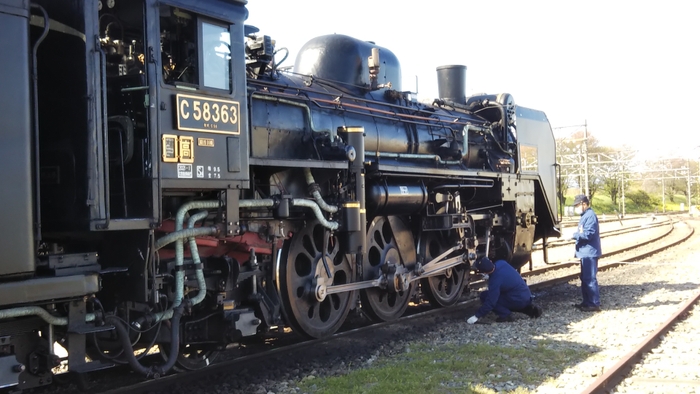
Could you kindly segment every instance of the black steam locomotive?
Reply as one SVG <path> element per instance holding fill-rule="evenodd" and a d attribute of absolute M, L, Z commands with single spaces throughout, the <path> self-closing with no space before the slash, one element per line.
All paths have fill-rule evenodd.
<path fill-rule="evenodd" d="M 308 337 L 326 337 L 340 328 L 351 309 L 359 308 L 371 318 L 386 321 L 401 317 L 410 301 L 426 300 L 439 307 L 456 303 L 468 281 L 469 263 L 495 250 L 518 269 L 531 259 L 533 241 L 557 235 L 555 144 L 545 113 L 516 105 L 509 94 L 465 96 L 465 66 L 438 66 L 439 99 L 422 104 L 401 88 L 400 62 L 388 49 L 342 35 L 319 36 L 305 44 L 291 70 L 282 66 L 284 50 L 275 48 L 275 41 L 246 24 L 246 0 L 33 0 L 0 0 L 0 203 L 3 216 L 0 245 L 0 387 L 26 388 L 51 383 L 53 368 L 65 359 L 70 371 L 81 373 L 121 363 L 149 376 L 206 366 L 213 354 L 229 345 L 287 326 Z M 142 364 L 141 355 L 158 346 L 164 362 L 154 367 Z"/>

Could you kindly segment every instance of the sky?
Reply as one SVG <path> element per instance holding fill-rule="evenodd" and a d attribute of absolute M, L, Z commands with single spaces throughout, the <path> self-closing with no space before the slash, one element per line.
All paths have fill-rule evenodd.
<path fill-rule="evenodd" d="M 402 90 L 416 91 L 416 77 L 419 100 L 438 97 L 436 67 L 451 64 L 467 65 L 467 93 L 511 93 L 517 104 L 545 111 L 557 137 L 563 137 L 582 129 L 583 123 L 603 146 L 621 147 L 625 145 L 646 157 L 667 156 L 700 157 L 700 126 L 697 103 L 700 87 L 700 4 L 697 0 L 635 1 L 594 0 L 580 1 L 509 0 L 491 1 L 451 0 L 416 1 L 412 0 L 299 0 L 248 0 L 249 17 L 246 23 L 258 27 L 261 33 L 276 39 L 277 48 L 287 47 L 291 54 L 283 65 L 290 65 L 305 42 L 320 35 L 343 34 L 373 42 L 397 55 L 402 69 Z"/>

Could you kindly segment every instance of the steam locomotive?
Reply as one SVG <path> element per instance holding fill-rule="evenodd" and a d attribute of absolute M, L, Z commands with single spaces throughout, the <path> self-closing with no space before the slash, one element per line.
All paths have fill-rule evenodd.
<path fill-rule="evenodd" d="M 380 322 L 398 319 L 412 300 L 425 300 L 439 307 L 455 304 L 467 284 L 470 264 L 482 256 L 497 252 L 518 269 L 531 259 L 533 241 L 557 235 L 555 142 L 545 113 L 516 105 L 511 94 L 466 95 L 466 66 L 438 66 L 439 99 L 424 104 L 402 89 L 400 62 L 389 49 L 339 34 L 316 37 L 303 46 L 291 70 L 282 66 L 287 54 L 273 39 L 246 25 L 246 0 L 71 0 L 0 0 L 0 202 L 3 218 L 0 239 L 0 386 L 23 389 L 51 383 L 54 368 L 65 360 L 70 371 L 81 373 L 125 363 L 147 376 L 203 367 L 225 346 L 286 327 L 307 337 L 325 337 L 337 331 L 353 308 Z M 142 355 L 158 346 L 164 362 L 154 366 L 142 363 Z"/>

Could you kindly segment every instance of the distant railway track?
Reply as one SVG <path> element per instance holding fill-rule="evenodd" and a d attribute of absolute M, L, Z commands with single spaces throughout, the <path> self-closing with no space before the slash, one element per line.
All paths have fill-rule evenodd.
<path fill-rule="evenodd" d="M 644 231 L 653 228 L 666 226 L 673 223 L 673 219 L 669 218 L 663 218 L 662 220 L 652 223 L 648 223 L 617 229 L 601 231 L 601 238 L 606 238 L 635 232 Z M 569 239 L 559 239 L 547 242 L 547 247 L 551 248 L 574 245 L 574 241 Z M 542 243 L 538 242 L 533 245 L 533 250 L 542 250 Z"/>
<path fill-rule="evenodd" d="M 662 235 L 630 247 L 625 247 L 602 255 L 599 261 L 598 272 L 616 268 L 637 261 L 641 260 L 673 247 L 687 240 L 694 235 L 694 228 L 686 226 L 687 232 L 679 231 L 681 234 L 674 234 L 676 231 L 676 225 L 685 225 L 685 222 L 676 222 L 670 230 Z M 533 289 L 538 289 L 578 279 L 580 274 L 577 269 L 576 272 L 566 274 L 553 279 L 529 285 Z M 549 272 L 553 269 L 563 269 L 577 266 L 579 264 L 575 261 L 570 261 L 531 271 L 522 273 L 522 277 L 532 277 Z M 626 254 L 624 261 L 610 261 L 610 257 L 616 256 Z"/>
<path fill-rule="evenodd" d="M 463 297 L 467 298 L 450 307 L 427 309 L 426 303 L 410 308 L 407 315 L 396 321 L 369 324 L 365 321 L 355 328 L 347 329 L 327 338 L 311 340 L 302 340 L 296 336 L 284 335 L 268 338 L 268 341 L 248 345 L 245 350 L 250 354 L 213 363 L 208 367 L 199 370 L 165 376 L 159 379 L 133 381 L 122 387 L 90 387 L 89 391 L 94 393 L 117 394 L 127 393 L 132 394 L 151 392 L 155 390 L 160 390 L 189 381 L 199 381 L 213 375 L 243 367 L 251 363 L 280 356 L 286 352 L 297 352 L 316 347 L 332 341 L 356 336 L 361 337 L 376 329 L 396 324 L 409 324 L 417 319 L 426 318 L 443 313 L 452 313 L 467 308 L 476 306 L 478 302 L 474 292 Z M 634 246 L 622 248 L 604 254 L 598 271 L 604 271 L 640 260 L 684 242 L 694 234 L 694 230 L 681 221 L 674 221 L 668 231 L 662 235 L 649 239 Z M 534 291 L 577 279 L 579 274 L 574 268 L 578 265 L 574 262 L 563 262 L 523 273 L 522 275 L 530 280 L 530 286 Z M 553 271 L 563 274 L 550 279 L 535 282 L 533 279 Z M 617 255 L 625 254 L 625 261 L 604 262 Z M 483 286 L 483 281 L 470 282 L 470 288 L 475 290 Z"/>
<path fill-rule="evenodd" d="M 673 225 L 673 219 L 669 218 L 664 218 L 657 222 L 640 224 L 635 226 L 603 231 L 601 231 L 600 236 L 602 238 L 608 238 L 620 235 L 643 231 L 664 226 Z M 547 242 L 547 248 L 550 249 L 565 246 L 570 246 L 574 244 L 574 241 L 570 239 L 558 239 L 556 240 Z M 533 251 L 542 250 L 542 243 L 538 242 L 533 245 L 532 249 Z"/>

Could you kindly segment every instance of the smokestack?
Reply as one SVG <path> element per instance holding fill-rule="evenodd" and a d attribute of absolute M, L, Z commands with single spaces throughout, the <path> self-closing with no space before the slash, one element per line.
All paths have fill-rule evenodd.
<path fill-rule="evenodd" d="M 467 67 L 463 65 L 445 65 L 437 67 L 438 89 L 439 98 L 461 104 L 466 105 L 466 73 Z"/>

